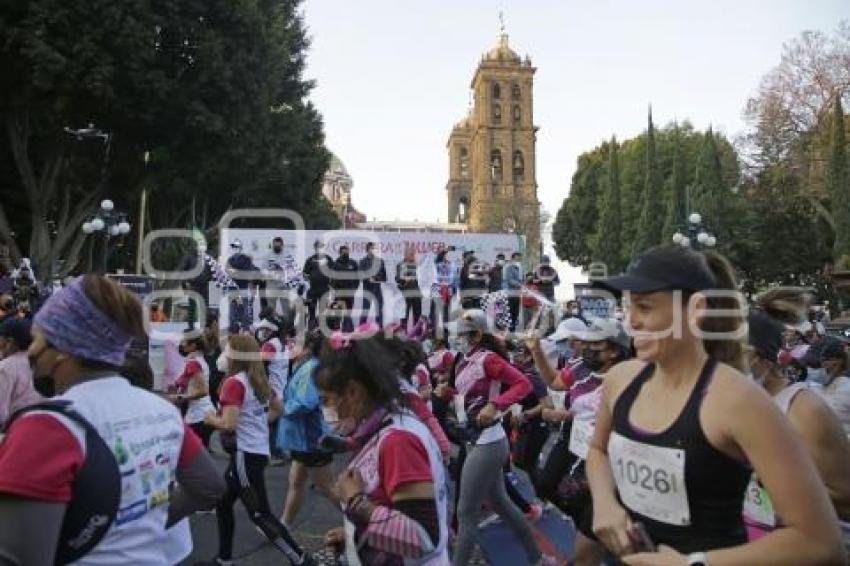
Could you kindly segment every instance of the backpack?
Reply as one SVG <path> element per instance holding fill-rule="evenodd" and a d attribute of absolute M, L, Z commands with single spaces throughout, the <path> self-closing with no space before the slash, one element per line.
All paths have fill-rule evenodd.
<path fill-rule="evenodd" d="M 55 564 L 66 564 L 77 561 L 87 554 L 102 540 L 115 520 L 121 502 L 121 476 L 118 464 L 112 451 L 94 427 L 85 418 L 72 408 L 70 401 L 49 401 L 21 409 L 11 417 L 9 424 L 24 414 L 37 411 L 60 414 L 82 427 L 85 432 L 85 458 L 72 486 L 72 494 L 63 519 L 55 557 Z"/>

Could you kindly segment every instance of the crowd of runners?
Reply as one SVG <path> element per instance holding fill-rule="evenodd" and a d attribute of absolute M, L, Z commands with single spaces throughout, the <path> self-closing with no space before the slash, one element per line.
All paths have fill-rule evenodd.
<path fill-rule="evenodd" d="M 82 275 L 53 293 L 32 317 L 6 317 L 0 328 L 0 565 L 83 564 L 175 564 L 185 560 L 192 548 L 191 515 L 215 510 L 219 548 L 208 564 L 232 565 L 237 503 L 280 554 L 282 563 L 316 564 L 293 528 L 310 483 L 339 509 L 338 525 L 324 540 L 337 559 L 351 565 L 466 565 L 475 557 L 483 519 L 499 521 L 530 564 L 724 565 L 729 564 L 844 564 L 850 536 L 850 368 L 847 344 L 807 320 L 809 295 L 800 290 L 769 290 L 749 307 L 738 293 L 733 267 L 718 254 L 665 245 L 644 252 L 620 275 L 595 281 L 597 290 L 619 304 L 609 317 L 592 317 L 572 308 L 523 317 L 524 297 L 545 303 L 557 274 L 551 266 L 525 273 L 518 257 L 483 270 L 464 257 L 463 286 L 473 290 L 454 313 L 444 299 L 428 312 L 408 301 L 403 324 L 383 324 L 379 317 L 353 315 L 324 297 L 334 285 L 317 267 L 324 259 L 319 248 L 302 273 L 312 312 L 303 325 L 266 307 L 262 318 L 243 325 L 237 316 L 229 334 L 190 327 L 178 346 L 183 368 L 165 390 L 152 391 L 151 370 L 130 345 L 145 334 L 147 312 L 135 297 L 108 278 Z M 576 532 L 567 556 L 544 543 L 537 524 L 556 514 Z M 288 486 L 278 514 L 266 491 L 266 467 L 277 458 L 289 462 Z M 507 316 L 496 315 L 484 295 L 507 291 Z M 387 281 L 381 270 L 346 257 L 343 262 L 377 273 L 373 286 Z M 402 288 L 410 276 L 401 263 L 394 280 Z M 228 455 L 223 470 L 210 450 Z M 325 288 L 309 290 L 310 281 L 321 279 Z M 435 297 L 446 297 L 438 279 Z"/>

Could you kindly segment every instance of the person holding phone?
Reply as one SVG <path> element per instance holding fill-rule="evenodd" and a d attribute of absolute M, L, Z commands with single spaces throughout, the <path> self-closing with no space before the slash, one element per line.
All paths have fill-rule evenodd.
<path fill-rule="evenodd" d="M 812 462 L 794 431 L 771 399 L 758 385 L 743 375 L 743 342 L 746 335 L 733 269 L 723 257 L 711 252 L 697 252 L 674 245 L 649 249 L 634 259 L 624 274 L 597 282 L 608 289 L 623 293 L 627 325 L 634 340 L 637 359 L 618 364 L 607 373 L 586 467 L 594 504 L 593 531 L 608 549 L 629 565 L 840 564 L 846 560 L 834 508 Z M 741 512 L 747 484 L 753 471 L 758 475 L 785 524 L 760 540 L 748 543 Z M 635 523 L 643 524 L 651 541 L 658 545 L 657 552 L 638 552 Z"/>

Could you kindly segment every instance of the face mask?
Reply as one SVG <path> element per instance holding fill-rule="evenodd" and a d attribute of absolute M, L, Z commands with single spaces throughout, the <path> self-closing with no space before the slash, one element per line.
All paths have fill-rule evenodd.
<path fill-rule="evenodd" d="M 332 408 L 322 405 L 321 408 L 323 420 L 330 426 L 333 427 L 339 423 L 339 419 L 338 414 L 335 408 Z"/>
<path fill-rule="evenodd" d="M 222 373 L 227 373 L 228 369 L 228 359 L 226 354 L 227 353 L 223 351 L 219 356 L 216 361 L 216 368 Z"/>
<path fill-rule="evenodd" d="M 184 357 L 188 356 L 189 352 L 184 346 L 180 345 L 179 347 L 178 345 L 178 351 L 181 356 Z"/>
<path fill-rule="evenodd" d="M 570 314 L 574 316 L 578 316 L 579 312 L 578 308 L 573 308 L 571 309 L 570 310 Z"/>
<path fill-rule="evenodd" d="M 828 374 L 824 368 L 809 368 L 807 374 L 807 381 L 823 385 L 828 381 Z"/>
<path fill-rule="evenodd" d="M 602 352 L 594 350 L 587 350 L 583 355 L 583 359 L 584 363 L 588 366 L 591 371 L 596 372 L 600 371 L 605 365 L 605 361 L 602 356 Z"/>
<path fill-rule="evenodd" d="M 283 248 L 279 246 L 274 246 L 273 249 L 274 252 L 277 253 L 281 253 Z"/>
<path fill-rule="evenodd" d="M 343 261 L 348 259 L 349 255 L 347 254 L 340 254 L 340 259 L 343 260 Z"/>
<path fill-rule="evenodd" d="M 457 339 L 457 348 L 461 353 L 467 354 L 471 351 L 474 346 L 470 341 L 468 336 L 459 336 Z"/>

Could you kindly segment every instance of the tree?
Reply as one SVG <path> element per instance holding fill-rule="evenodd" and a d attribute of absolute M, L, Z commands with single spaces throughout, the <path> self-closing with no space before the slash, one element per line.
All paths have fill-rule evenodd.
<path fill-rule="evenodd" d="M 725 202 L 730 193 L 724 181 L 719 154 L 715 137 L 710 127 L 703 139 L 703 145 L 696 165 L 694 186 L 691 192 L 692 196 L 691 212 L 697 212 L 701 214 L 704 224 L 717 235 L 722 246 L 726 235 L 723 224 L 725 220 L 723 213 Z"/>
<path fill-rule="evenodd" d="M 648 118 L 648 124 L 646 138 L 646 160 L 644 184 L 642 210 L 636 238 L 634 242 L 633 253 L 636 255 L 646 249 L 659 244 L 662 240 L 663 216 L 664 212 L 658 168 L 656 161 L 655 135 L 650 107 Z"/>
<path fill-rule="evenodd" d="M 313 83 L 303 79 L 307 39 L 297 0 L 269 0 L 233 3 L 224 0 L 144 3 L 98 0 L 76 4 L 54 0 L 9 3 L 0 10 L 0 23 L 7 35 L 0 58 L 8 86 L 0 95 L 0 116 L 7 134 L 0 142 L 0 164 L 12 163 L 14 175 L 4 171 L 0 179 L 12 181 L 0 188 L 0 238 L 17 244 L 16 256 L 27 247 L 42 278 L 50 278 L 55 258 L 66 259 L 66 270 L 73 268 L 83 243 L 80 224 L 107 195 L 119 208 L 135 214 L 139 190 L 144 186 L 150 191 L 147 228 L 212 226 L 228 207 L 257 205 L 293 208 L 305 215 L 309 226 L 334 223 L 319 194 L 328 159 L 320 115 L 307 99 Z M 90 142 L 78 143 L 62 131 L 91 123 L 112 133 L 108 163 L 103 146 Z M 146 168 L 142 157 L 146 151 L 152 156 Z"/>
<path fill-rule="evenodd" d="M 839 269 L 850 270 L 850 173 L 848 169 L 843 108 L 841 102 L 841 97 L 837 91 L 834 100 L 834 104 L 832 128 L 832 140 L 829 153 L 828 172 L 828 181 L 832 215 L 835 223 L 835 236 L 833 248 L 833 257 Z"/>
<path fill-rule="evenodd" d="M 803 179 L 809 176 L 808 169 L 816 164 L 812 157 L 808 134 L 821 128 L 825 119 L 830 113 L 833 95 L 837 90 L 847 96 L 850 91 L 850 21 L 840 21 L 835 35 L 831 37 L 819 31 L 807 31 L 783 46 L 780 63 L 763 77 L 755 95 L 746 102 L 745 117 L 752 127 L 741 139 L 745 154 L 751 164 L 760 167 L 776 164 L 786 159 L 792 159 L 797 167 L 805 169 Z"/>
<path fill-rule="evenodd" d="M 591 241 L 595 232 L 598 215 L 598 198 L 601 193 L 600 182 L 603 177 L 607 150 L 603 145 L 579 156 L 576 170 L 572 178 L 569 196 L 564 201 L 556 216 L 552 229 L 555 250 L 559 258 L 572 264 L 587 267 L 592 262 L 593 256 Z"/>
<path fill-rule="evenodd" d="M 608 161 L 607 190 L 602 200 L 600 213 L 596 231 L 596 241 L 594 247 L 594 260 L 606 265 L 608 273 L 619 273 L 625 267 L 621 236 L 622 218 L 618 156 L 618 149 L 616 137 L 612 136 L 611 141 L 608 145 Z"/>
<path fill-rule="evenodd" d="M 673 140 L 673 158 L 672 173 L 666 214 L 662 237 L 667 238 L 671 237 L 685 220 L 687 213 L 685 178 L 685 171 L 686 167 L 681 144 L 679 127 L 677 123 L 674 127 Z"/>

